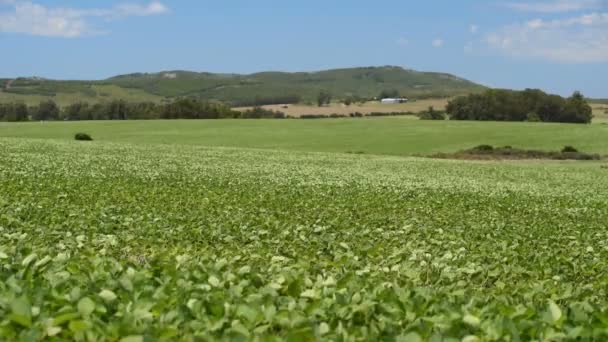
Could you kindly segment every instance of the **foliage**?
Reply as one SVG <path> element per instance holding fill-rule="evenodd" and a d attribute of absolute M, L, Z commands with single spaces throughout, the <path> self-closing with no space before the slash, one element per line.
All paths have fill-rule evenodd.
<path fill-rule="evenodd" d="M 78 133 L 76 134 L 75 135 L 75 140 L 82 141 L 91 141 L 93 140 L 91 136 L 89 134 L 85 133 Z"/>
<path fill-rule="evenodd" d="M 563 160 L 584 160 L 588 161 L 601 159 L 600 154 L 595 154 L 583 153 L 570 146 L 566 146 L 561 152 L 550 151 L 530 150 L 515 148 L 511 146 L 507 146 L 495 148 L 489 145 L 480 145 L 474 148 L 454 153 L 440 153 L 431 155 L 430 157 L 448 159 L 540 159 Z"/>
<path fill-rule="evenodd" d="M 38 107 L 28 108 L 19 103 L 0 105 L 0 121 L 27 121 L 30 117 L 34 120 L 43 121 L 64 120 L 69 121 L 92 120 L 130 120 L 153 119 L 208 119 L 235 118 L 239 117 L 240 113 L 223 104 L 215 102 L 209 102 L 191 98 L 183 98 L 163 104 L 157 104 L 152 102 L 130 103 L 123 100 L 116 100 L 108 102 L 91 104 L 84 102 L 76 102 L 61 110 L 53 100 L 43 101 Z"/>
<path fill-rule="evenodd" d="M 421 120 L 445 120 L 446 118 L 445 113 L 440 111 L 436 111 L 431 105 L 428 110 L 420 113 L 418 115 Z"/>
<path fill-rule="evenodd" d="M 47 100 L 49 101 L 44 101 L 40 103 L 38 107 L 33 110 L 32 119 L 36 121 L 42 121 L 55 120 L 59 119 L 60 109 L 53 100 Z"/>
<path fill-rule="evenodd" d="M 27 121 L 29 120 L 29 114 L 27 106 L 23 103 L 8 103 L 6 104 L 0 104 L 0 121 L 16 122 Z"/>
<path fill-rule="evenodd" d="M 484 144 L 477 146 L 470 150 L 480 152 L 489 152 L 494 151 L 494 147 L 490 145 Z"/>
<path fill-rule="evenodd" d="M 607 176 L 597 165 L 570 163 L 476 163 L 338 154 L 281 152 L 167 145 L 79 144 L 68 142 L 1 138 L 0 152 L 0 340 L 97 340 L 120 341 L 165 340 L 360 340 L 451 341 L 606 340 L 608 319 L 606 284 L 608 242 Z"/>
<path fill-rule="evenodd" d="M 399 92 L 397 89 L 393 89 L 387 90 L 385 89 L 380 93 L 378 98 L 380 99 L 393 98 L 399 98 L 400 96 Z"/>
<path fill-rule="evenodd" d="M 285 114 L 281 112 L 277 111 L 269 110 L 258 106 L 248 110 L 242 112 L 239 117 L 245 119 L 260 119 L 264 118 L 273 119 L 282 119 L 286 118 Z"/>
<path fill-rule="evenodd" d="M 322 90 L 321 90 L 318 95 L 317 98 L 317 104 L 320 108 L 321 107 L 325 105 L 329 105 L 331 103 L 332 95 L 328 91 Z"/>
<path fill-rule="evenodd" d="M 566 99 L 556 95 L 549 95 L 539 90 L 528 89 L 524 91 L 516 91 L 492 89 L 480 94 L 472 94 L 454 99 L 448 103 L 446 110 L 451 119 L 455 120 L 532 121 L 578 123 L 590 123 L 592 119 L 592 109 L 587 103 L 580 92 L 575 92 L 570 98 Z"/>

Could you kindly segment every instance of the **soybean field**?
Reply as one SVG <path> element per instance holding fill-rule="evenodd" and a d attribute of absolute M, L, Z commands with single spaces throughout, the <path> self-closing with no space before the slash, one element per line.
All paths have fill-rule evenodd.
<path fill-rule="evenodd" d="M 65 340 L 96 341 L 305 340 L 468 341 L 535 340 L 604 340 L 608 338 L 608 170 L 602 162 L 495 161 L 477 162 L 289 150 L 171 144 L 114 140 L 86 142 L 23 136 L 0 138 L 0 341 Z"/>

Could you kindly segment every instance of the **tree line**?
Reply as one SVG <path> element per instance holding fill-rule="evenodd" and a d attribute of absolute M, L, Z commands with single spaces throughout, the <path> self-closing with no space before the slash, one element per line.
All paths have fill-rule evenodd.
<path fill-rule="evenodd" d="M 170 103 L 161 104 L 149 102 L 131 103 L 121 100 L 116 100 L 111 102 L 90 104 L 86 102 L 80 102 L 61 108 L 52 100 L 40 102 L 38 106 L 28 106 L 23 103 L 12 103 L 0 104 L 0 121 L 20 122 L 25 121 L 53 121 L 64 120 L 68 121 L 91 120 L 141 120 L 164 119 L 213 119 L 236 118 L 286 118 L 284 113 L 257 107 L 243 111 L 235 111 L 225 104 L 188 98 L 182 98 Z"/>
<path fill-rule="evenodd" d="M 452 120 L 510 121 L 530 121 L 576 123 L 590 123 L 593 117 L 592 109 L 580 92 L 576 92 L 568 99 L 557 95 L 551 95 L 536 89 L 527 89 L 523 91 L 501 90 L 492 89 L 480 94 L 472 94 L 456 98 L 449 102 L 445 110 Z"/>

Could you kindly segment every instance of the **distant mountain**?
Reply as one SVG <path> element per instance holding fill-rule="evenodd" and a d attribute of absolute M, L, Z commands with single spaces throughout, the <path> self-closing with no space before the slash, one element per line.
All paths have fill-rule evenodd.
<path fill-rule="evenodd" d="M 191 96 L 203 99 L 223 101 L 237 105 L 252 104 L 256 102 L 270 102 L 279 103 L 299 101 L 304 102 L 313 102 L 321 89 L 330 92 L 335 99 L 351 96 L 370 98 L 377 96 L 383 91 L 395 91 L 402 96 L 414 98 L 433 97 L 445 97 L 481 91 L 485 87 L 447 73 L 421 72 L 392 66 L 339 69 L 314 72 L 264 72 L 246 75 L 234 74 L 220 74 L 184 71 L 165 71 L 157 73 L 138 73 L 116 76 L 102 81 L 59 81 L 36 78 L 20 78 L 13 80 L 0 80 L 0 101 L 19 99 L 31 101 L 47 98 L 53 98 L 63 104 L 79 101 L 95 102 L 120 98 L 130 101 L 160 101 L 167 98 Z"/>

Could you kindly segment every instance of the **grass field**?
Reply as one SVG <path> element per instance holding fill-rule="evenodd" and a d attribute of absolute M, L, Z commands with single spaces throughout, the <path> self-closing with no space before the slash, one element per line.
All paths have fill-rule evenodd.
<path fill-rule="evenodd" d="M 330 115 L 331 114 L 341 114 L 346 115 L 357 112 L 364 114 L 368 114 L 374 112 L 384 113 L 397 112 L 407 112 L 418 113 L 427 109 L 431 106 L 438 110 L 443 110 L 450 99 L 430 99 L 428 100 L 421 100 L 400 104 L 384 104 L 377 102 L 370 102 L 363 104 L 355 104 L 348 106 L 338 103 L 333 103 L 329 106 L 320 107 L 316 106 L 300 105 L 273 105 L 261 106 L 264 108 L 283 112 L 288 115 L 295 117 L 299 117 L 303 115 L 312 114 Z M 235 110 L 244 110 L 249 109 L 252 107 L 240 107 Z"/>
<path fill-rule="evenodd" d="M 176 137 L 170 132 L 189 131 L 181 142 L 204 144 L 205 140 L 192 139 L 193 131 L 203 138 L 215 131 L 230 142 L 223 122 L 102 123 L 2 126 L 2 135 L 61 136 L 77 127 L 90 129 L 105 141 L 85 142 L 0 137 L 0 340 L 98 340 L 119 341 L 268 340 L 275 338 L 296 341 L 321 340 L 484 341 L 515 340 L 606 340 L 608 336 L 608 297 L 606 285 L 608 270 L 608 206 L 608 171 L 595 162 L 468 162 L 392 157 L 149 144 Z M 599 126 L 546 126 L 535 126 L 542 138 L 563 136 L 583 128 L 574 144 L 581 145 L 591 132 L 603 132 Z M 530 142 L 535 133 L 525 125 L 502 125 L 503 130 Z M 225 122 L 259 134 L 264 121 Z M 296 121 L 285 124 L 304 124 L 296 137 L 333 122 L 303 123 Z M 306 148 L 305 142 L 290 149 L 342 150 L 344 146 L 329 147 L 328 142 Z M 385 147 L 377 140 L 388 134 L 373 128 L 374 135 L 358 137 Z M 448 127 L 463 134 L 453 149 L 463 142 L 468 124 Z M 356 137 L 358 122 L 341 121 Z M 445 136 L 448 126 L 415 126 L 418 130 L 432 127 Z M 386 121 L 387 128 L 407 121 Z M 498 130 L 489 123 L 480 130 Z M 257 142 L 269 139 L 261 134 Z"/>
<path fill-rule="evenodd" d="M 371 119 L 273 120 L 134 121 L 120 122 L 61 122 L 43 123 L 35 122 L 18 124 L 0 123 L 0 137 L 12 137 L 71 140 L 76 132 L 90 133 L 97 141 L 148 144 L 173 144 L 276 149 L 296 151 L 323 152 L 362 152 L 370 154 L 407 155 L 443 152 L 453 152 L 483 144 L 545 150 L 558 150 L 567 145 L 572 145 L 584 152 L 608 154 L 608 125 L 478 122 L 406 120 L 398 118 L 375 118 Z"/>

